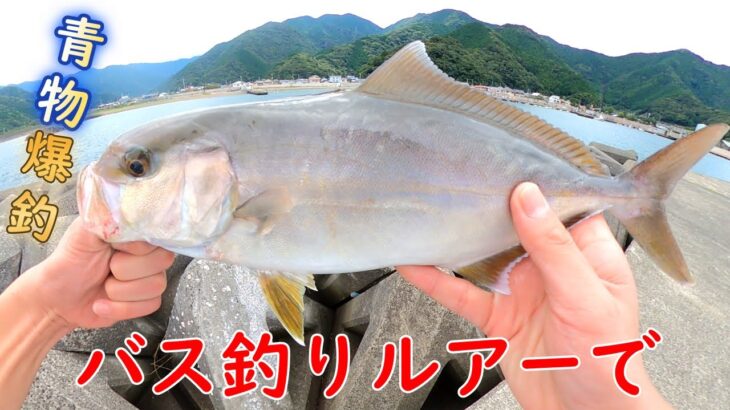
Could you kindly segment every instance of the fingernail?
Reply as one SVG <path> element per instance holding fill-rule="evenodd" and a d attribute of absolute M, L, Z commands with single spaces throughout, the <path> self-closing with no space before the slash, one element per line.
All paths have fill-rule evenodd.
<path fill-rule="evenodd" d="M 532 183 L 527 183 L 522 186 L 519 197 L 521 206 L 526 215 L 531 218 L 535 218 L 535 219 L 544 217 L 547 213 L 549 208 L 547 202 L 537 186 Z"/>
<path fill-rule="evenodd" d="M 106 317 L 107 315 L 108 317 L 111 312 L 110 306 L 106 303 L 102 301 L 97 300 L 93 305 L 92 310 L 99 316 Z"/>

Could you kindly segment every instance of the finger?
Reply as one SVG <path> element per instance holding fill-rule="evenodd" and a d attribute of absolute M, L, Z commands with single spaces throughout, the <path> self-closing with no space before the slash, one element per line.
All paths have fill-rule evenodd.
<path fill-rule="evenodd" d="M 115 243 L 111 245 L 114 249 L 122 251 L 133 255 L 142 256 L 149 254 L 158 248 L 158 247 L 142 241 L 135 241 L 133 242 Z"/>
<path fill-rule="evenodd" d="M 106 299 L 102 299 L 96 300 L 92 306 L 94 313 L 101 317 L 117 321 L 125 320 L 145 316 L 150 314 L 158 310 L 161 304 L 161 297 L 135 302 L 125 302 L 113 301 Z"/>
<path fill-rule="evenodd" d="M 576 244 L 600 278 L 613 284 L 625 284 L 632 280 L 630 269 L 622 248 L 618 244 L 603 215 L 596 215 L 576 225 L 570 230 Z"/>
<path fill-rule="evenodd" d="M 114 277 L 121 281 L 130 281 L 153 275 L 170 267 L 174 261 L 175 254 L 164 249 L 160 248 L 156 248 L 150 253 L 143 256 L 139 256 L 123 252 L 117 252 L 112 255 L 110 262 L 110 268 Z"/>
<path fill-rule="evenodd" d="M 398 266 L 397 269 L 404 278 L 442 305 L 456 314 L 463 317 L 480 329 L 485 329 L 491 315 L 493 294 L 484 291 L 466 280 L 451 276 L 431 266 Z"/>
<path fill-rule="evenodd" d="M 551 209 L 536 185 L 532 183 L 523 183 L 515 189 L 510 202 L 514 226 L 523 246 L 527 251 L 531 260 L 538 268 L 543 278 L 545 290 L 552 302 L 556 302 L 570 309 L 591 301 L 598 296 L 608 296 L 607 292 L 589 264 L 557 216 Z"/>
<path fill-rule="evenodd" d="M 110 275 L 104 283 L 106 293 L 109 299 L 113 301 L 128 302 L 132 302 L 141 301 L 154 298 L 163 294 L 167 284 L 166 275 L 164 271 L 156 274 L 139 279 L 130 281 L 121 281 Z"/>

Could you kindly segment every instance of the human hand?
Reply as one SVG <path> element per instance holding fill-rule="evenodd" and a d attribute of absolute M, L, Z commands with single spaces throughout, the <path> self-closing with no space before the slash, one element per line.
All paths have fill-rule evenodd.
<path fill-rule="evenodd" d="M 83 228 L 82 220 L 76 219 L 70 226 L 52 255 L 19 278 L 19 286 L 28 286 L 31 290 L 25 293 L 36 299 L 49 314 L 65 322 L 69 331 L 77 327 L 92 328 L 112 326 L 115 322 L 151 314 L 159 308 L 162 294 L 166 286 L 165 269 L 171 266 L 175 254 L 143 242 L 108 244 Z"/>
<path fill-rule="evenodd" d="M 621 392 L 612 379 L 615 359 L 591 357 L 591 348 L 596 345 L 639 339 L 638 304 L 635 283 L 626 257 L 614 238 L 603 217 L 598 215 L 580 223 L 568 232 L 548 205 L 536 185 L 526 182 L 516 188 L 510 200 L 513 223 L 523 246 L 530 256 L 520 262 L 510 274 L 511 296 L 486 292 L 468 281 L 445 274 L 434 267 L 402 266 L 397 268 L 403 277 L 443 305 L 471 322 L 489 337 L 505 337 L 511 345 L 500 366 L 513 393 L 524 408 L 590 408 L 669 407 L 652 384 L 644 368 L 640 353 L 631 359 L 626 369 L 628 379 L 641 387 L 641 395 L 635 399 Z M 525 371 L 520 368 L 520 360 L 526 357 L 575 355 L 579 357 L 580 365 L 578 369 L 550 371 Z"/>

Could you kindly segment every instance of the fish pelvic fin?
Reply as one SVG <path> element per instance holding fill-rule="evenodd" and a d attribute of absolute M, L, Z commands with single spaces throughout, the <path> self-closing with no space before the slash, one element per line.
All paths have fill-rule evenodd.
<path fill-rule="evenodd" d="M 258 277 L 260 286 L 269 305 L 277 318 L 287 331 L 299 344 L 304 345 L 304 322 L 303 318 L 304 304 L 303 297 L 306 287 L 316 291 L 314 279 L 311 274 L 305 275 L 299 275 L 276 272 L 259 272 Z"/>
<path fill-rule="evenodd" d="M 611 208 L 610 212 L 616 216 L 652 259 L 664 272 L 677 281 L 690 284 L 693 280 L 683 256 L 669 226 L 666 216 L 664 202 L 669 196 L 678 182 L 696 162 L 700 160 L 730 129 L 727 124 L 715 124 L 706 127 L 675 142 L 656 153 L 618 178 L 630 181 L 641 192 L 648 192 L 648 197 L 634 200 L 622 205 Z"/>
<path fill-rule="evenodd" d="M 415 41 L 405 46 L 373 72 L 355 91 L 392 100 L 428 106 L 434 108 L 455 112 L 481 122 L 490 124 L 505 129 L 513 136 L 529 142 L 563 159 L 586 172 L 595 175 L 606 175 L 604 168 L 583 143 L 535 116 L 494 98 L 450 77 L 438 68 L 428 56 L 423 42 Z"/>
<path fill-rule="evenodd" d="M 509 274 L 520 260 L 527 256 L 526 252 L 523 247 L 518 245 L 497 254 L 491 256 L 473 264 L 457 269 L 456 272 L 470 281 L 480 286 L 486 287 L 496 292 L 509 295 L 511 292 L 509 285 Z"/>

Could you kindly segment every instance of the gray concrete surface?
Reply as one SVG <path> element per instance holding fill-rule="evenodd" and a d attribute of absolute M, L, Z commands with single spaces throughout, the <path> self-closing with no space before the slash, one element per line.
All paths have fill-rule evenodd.
<path fill-rule="evenodd" d="M 66 230 L 71 223 L 76 219 L 76 215 L 57 217 L 53 232 L 46 243 L 40 243 L 29 234 L 23 235 L 17 235 L 17 237 L 22 249 L 22 260 L 20 273 L 22 273 L 41 262 L 55 249 Z"/>
<path fill-rule="evenodd" d="M 399 336 L 410 335 L 413 339 L 413 369 L 418 372 L 432 360 L 438 361 L 443 367 L 450 363 L 457 369 L 454 376 L 459 379 L 449 384 L 458 386 L 463 383 L 468 367 L 468 355 L 451 355 L 446 350 L 446 345 L 449 340 L 480 337 L 480 333 L 469 323 L 443 308 L 430 298 L 403 280 L 399 275 L 393 274 L 359 296 L 351 300 L 337 310 L 332 334 L 346 333 L 349 337 L 353 356 L 347 381 L 342 391 L 330 401 L 321 396 L 319 406 L 325 409 L 341 409 L 356 405 L 361 408 L 418 408 L 426 403 L 439 378 L 435 377 L 419 390 L 408 394 L 401 391 L 398 384 L 397 366 L 388 384 L 383 390 L 376 392 L 370 387 L 377 376 L 382 358 L 383 345 L 387 342 L 398 343 Z M 489 372 L 485 377 L 485 384 L 498 382 L 498 375 Z M 333 368 L 328 368 L 325 374 L 326 384 L 334 377 Z M 457 400 L 449 405 L 466 407 Z M 441 404 L 446 404 L 447 397 L 443 397 Z M 484 386 L 483 394 L 489 388 Z"/>
<path fill-rule="evenodd" d="M 617 175 L 623 172 L 622 162 L 617 161 L 614 157 L 610 156 L 597 148 L 589 145 L 590 152 L 603 164 L 607 167 L 611 175 Z"/>
<path fill-rule="evenodd" d="M 597 149 L 612 158 L 619 163 L 622 164 L 628 160 L 636 161 L 638 157 L 636 151 L 632 150 L 626 150 L 614 147 L 597 142 L 590 142 L 589 147 Z"/>
<path fill-rule="evenodd" d="M 308 369 L 306 349 L 299 346 L 289 337 L 270 313 L 259 287 L 257 277 L 247 268 L 216 262 L 196 260 L 188 266 L 180 282 L 165 338 L 199 337 L 206 342 L 206 350 L 199 367 L 213 382 L 215 388 L 210 398 L 216 409 L 271 408 L 283 408 L 290 409 L 313 408 L 313 400 L 317 399 L 318 385 Z M 270 330 L 275 340 L 287 343 L 291 349 L 291 364 L 288 394 L 277 402 L 266 398 L 259 389 L 252 393 L 229 399 L 223 399 L 222 391 L 225 386 L 222 354 L 236 330 L 241 330 L 252 340 L 257 342 L 263 332 Z M 306 297 L 305 302 L 305 337 L 307 341 L 313 332 L 323 333 L 327 337 L 331 315 L 328 309 Z M 273 381 L 266 381 L 258 373 L 256 379 L 261 386 L 270 385 Z"/>
<path fill-rule="evenodd" d="M 522 408 L 515 398 L 506 381 L 503 381 L 491 390 L 470 407 L 467 408 L 470 410 L 517 410 Z"/>
<path fill-rule="evenodd" d="M 308 290 L 308 295 L 313 299 L 330 307 L 335 307 L 363 292 L 375 283 L 393 272 L 393 268 L 386 268 L 363 272 L 338 274 L 334 275 L 315 275 L 315 280 L 317 291 Z"/>
<path fill-rule="evenodd" d="M 88 359 L 86 354 L 51 351 L 44 360 L 23 406 L 24 409 L 33 410 L 60 409 L 96 409 L 103 410 L 132 409 L 136 408 L 122 395 L 114 389 L 124 392 L 127 398 L 135 399 L 147 385 L 134 386 L 127 381 L 127 377 L 122 367 L 112 355 L 107 357 L 98 375 L 87 385 L 82 388 L 75 385 L 75 379 L 84 367 Z M 150 370 L 148 365 L 142 363 L 143 369 Z"/>
<path fill-rule="evenodd" d="M 665 340 L 655 349 L 643 354 L 649 372 L 662 394 L 678 409 L 727 408 L 730 401 L 730 345 L 727 340 L 730 335 L 730 235 L 730 184 L 694 174 L 681 181 L 667 203 L 670 225 L 696 281 L 692 286 L 682 285 L 663 274 L 635 242 L 627 251 L 638 288 L 642 332 L 651 326 L 661 333 Z"/>
<path fill-rule="evenodd" d="M 21 257 L 21 249 L 14 236 L 9 234 L 5 231 L 4 227 L 0 226 L 1 230 L 0 231 L 0 293 L 6 289 L 18 276 L 20 271 Z"/>

